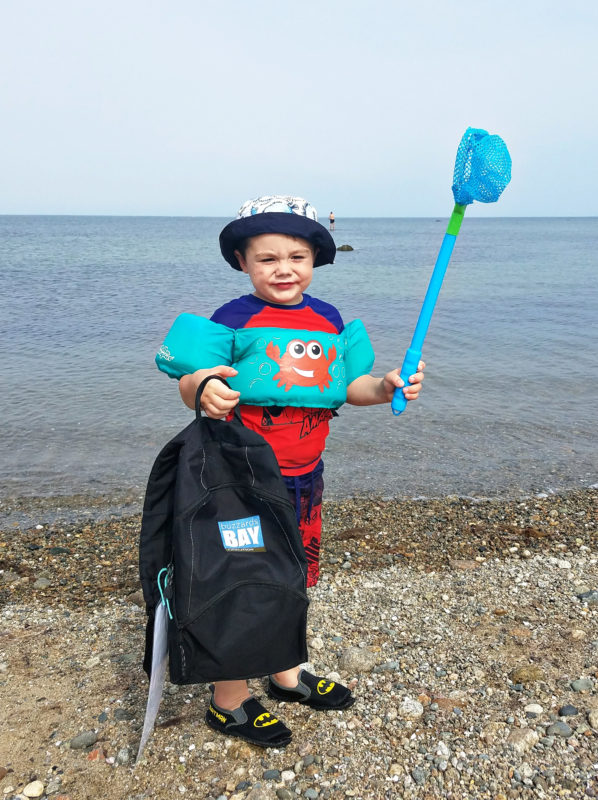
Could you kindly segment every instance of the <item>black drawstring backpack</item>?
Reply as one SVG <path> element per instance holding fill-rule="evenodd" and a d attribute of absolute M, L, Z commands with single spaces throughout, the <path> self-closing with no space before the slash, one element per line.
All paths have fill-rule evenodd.
<path fill-rule="evenodd" d="M 157 604 L 163 602 L 168 612 L 168 652 L 170 681 L 177 684 L 184 684 L 259 677 L 288 669 L 307 660 L 306 627 L 308 600 L 306 593 L 307 565 L 295 515 L 273 451 L 264 438 L 244 426 L 237 406 L 232 421 L 215 420 L 201 415 L 200 398 L 205 384 L 212 376 L 201 384 L 196 395 L 196 419 L 163 448 L 152 467 L 145 498 L 140 539 L 140 574 L 148 615 L 144 669 L 151 674 L 154 615 Z"/>

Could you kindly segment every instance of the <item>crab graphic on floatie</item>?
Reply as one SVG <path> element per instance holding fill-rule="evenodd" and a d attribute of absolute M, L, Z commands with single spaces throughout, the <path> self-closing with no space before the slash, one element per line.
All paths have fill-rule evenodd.
<path fill-rule="evenodd" d="M 278 386 L 287 391 L 293 386 L 309 387 L 316 386 L 322 391 L 330 385 L 332 377 L 329 373 L 329 368 L 336 358 L 336 350 L 334 346 L 329 347 L 327 356 L 324 355 L 324 349 L 320 343 L 314 340 L 306 342 L 295 338 L 287 346 L 286 350 L 281 356 L 279 347 L 271 342 L 266 346 L 266 355 L 279 366 L 279 372 L 273 376 L 273 380 L 278 381 Z"/>

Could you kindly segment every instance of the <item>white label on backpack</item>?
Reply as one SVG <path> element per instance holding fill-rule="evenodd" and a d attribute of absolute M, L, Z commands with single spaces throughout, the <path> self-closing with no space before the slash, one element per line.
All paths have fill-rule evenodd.
<path fill-rule="evenodd" d="M 221 536 L 225 550 L 230 551 L 261 551 L 265 550 L 261 525 L 259 516 L 252 517 L 222 522 L 218 522 Z"/>

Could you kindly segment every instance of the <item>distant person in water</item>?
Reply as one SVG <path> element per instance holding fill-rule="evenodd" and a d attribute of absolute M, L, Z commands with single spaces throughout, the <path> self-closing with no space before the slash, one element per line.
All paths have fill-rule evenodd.
<path fill-rule="evenodd" d="M 335 217 L 333 212 L 331 211 L 329 215 L 329 228 L 330 232 L 335 230 Z"/>

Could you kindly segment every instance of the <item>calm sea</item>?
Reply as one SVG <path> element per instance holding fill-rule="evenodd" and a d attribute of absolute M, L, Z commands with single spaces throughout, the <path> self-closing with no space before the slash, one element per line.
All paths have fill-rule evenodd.
<path fill-rule="evenodd" d="M 343 408 L 334 422 L 326 460 L 328 497 L 374 492 L 387 496 L 515 496 L 589 486 L 597 481 L 596 424 L 598 417 L 598 312 L 596 274 L 597 219 L 465 219 L 425 344 L 426 380 L 421 398 L 396 419 L 387 407 Z M 228 220 L 215 218 L 0 217 L 0 255 L 4 285 L 1 295 L 2 387 L 0 394 L 0 495 L 101 494 L 132 490 L 142 495 L 151 465 L 160 448 L 191 419 L 179 398 L 176 383 L 157 371 L 153 357 L 176 314 L 186 311 L 208 316 L 222 302 L 249 291 L 248 279 L 225 265 L 217 246 L 218 233 Z M 340 219 L 336 225 L 335 242 L 354 246 L 353 252 L 338 252 L 336 264 L 316 270 L 310 293 L 336 304 L 346 321 L 358 316 L 365 322 L 377 354 L 376 375 L 402 363 L 446 226 L 446 219 Z"/>

